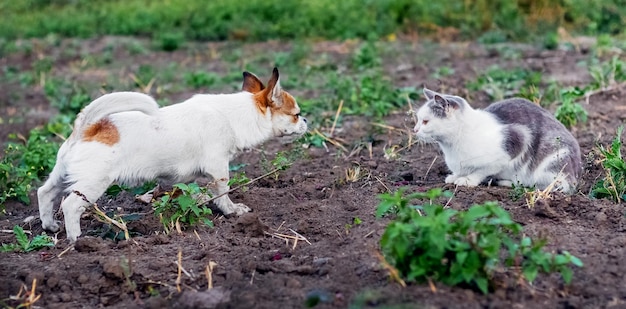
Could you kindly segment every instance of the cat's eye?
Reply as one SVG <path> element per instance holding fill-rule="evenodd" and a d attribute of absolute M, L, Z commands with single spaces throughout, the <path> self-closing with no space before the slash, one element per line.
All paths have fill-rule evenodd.
<path fill-rule="evenodd" d="M 428 124 L 429 120 L 423 120 L 422 123 L 422 125 L 424 125 Z"/>
<path fill-rule="evenodd" d="M 297 119 L 299 118 L 301 114 L 299 113 L 298 113 L 294 115 L 294 118 Z"/>

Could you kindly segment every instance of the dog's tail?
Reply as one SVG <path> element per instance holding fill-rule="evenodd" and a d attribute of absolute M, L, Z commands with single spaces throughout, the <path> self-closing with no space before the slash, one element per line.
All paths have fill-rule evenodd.
<path fill-rule="evenodd" d="M 74 124 L 73 132 L 81 132 L 87 126 L 97 122 L 101 119 L 106 117 L 112 114 L 129 111 L 138 111 L 149 115 L 153 115 L 157 113 L 159 109 L 158 103 L 152 97 L 148 95 L 136 92 L 113 92 L 115 93 L 106 94 L 98 98 L 85 107 L 78 115 Z"/>

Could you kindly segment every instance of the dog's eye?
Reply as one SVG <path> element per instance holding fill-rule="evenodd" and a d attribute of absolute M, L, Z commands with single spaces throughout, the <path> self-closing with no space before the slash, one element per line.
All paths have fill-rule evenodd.
<path fill-rule="evenodd" d="M 428 124 L 429 120 L 423 120 L 422 123 L 422 125 L 424 125 Z"/>
<path fill-rule="evenodd" d="M 299 113 L 298 113 L 294 115 L 294 118 L 297 119 L 299 118 L 301 114 Z"/>

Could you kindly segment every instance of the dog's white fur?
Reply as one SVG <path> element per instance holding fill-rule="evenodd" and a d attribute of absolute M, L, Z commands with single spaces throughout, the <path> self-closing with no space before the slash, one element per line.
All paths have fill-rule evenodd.
<path fill-rule="evenodd" d="M 59 231 L 59 223 L 53 219 L 53 203 L 55 198 L 62 193 L 68 194 L 62 203 L 67 238 L 73 243 L 81 233 L 80 217 L 87 207 L 98 199 L 112 183 L 117 182 L 132 185 L 159 178 L 167 178 L 177 181 L 189 181 L 199 176 L 211 176 L 216 183 L 216 196 L 229 191 L 229 162 L 237 152 L 245 148 L 255 146 L 275 136 L 295 134 L 303 134 L 307 129 L 306 119 L 299 116 L 299 108 L 294 98 L 281 89 L 276 68 L 266 88 L 252 73 L 244 72 L 243 92 L 231 94 L 207 95 L 196 95 L 182 103 L 160 108 L 152 97 L 140 93 L 122 92 L 107 94 L 93 101 L 78 115 L 71 135 L 62 145 L 57 155 L 57 162 L 47 181 L 38 191 L 39 210 L 43 228 L 52 231 Z M 226 193 L 214 201 L 224 214 L 241 214 L 251 210 L 246 205 L 232 202 Z"/>

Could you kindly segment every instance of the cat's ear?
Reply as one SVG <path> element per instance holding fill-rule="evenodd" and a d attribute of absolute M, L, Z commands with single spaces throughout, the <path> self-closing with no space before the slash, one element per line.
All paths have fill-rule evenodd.
<path fill-rule="evenodd" d="M 437 94 L 433 94 L 433 99 L 437 106 L 443 109 L 445 109 L 448 107 L 449 103 L 445 98 Z"/>
<path fill-rule="evenodd" d="M 462 107 L 459 103 L 454 100 L 450 100 L 442 95 L 435 94 L 432 101 L 431 110 L 437 117 L 443 118 L 447 117 L 452 110 L 457 110 Z"/>
<path fill-rule="evenodd" d="M 425 96 L 428 100 L 432 100 L 437 93 L 425 87 L 423 88 L 423 92 Z"/>

